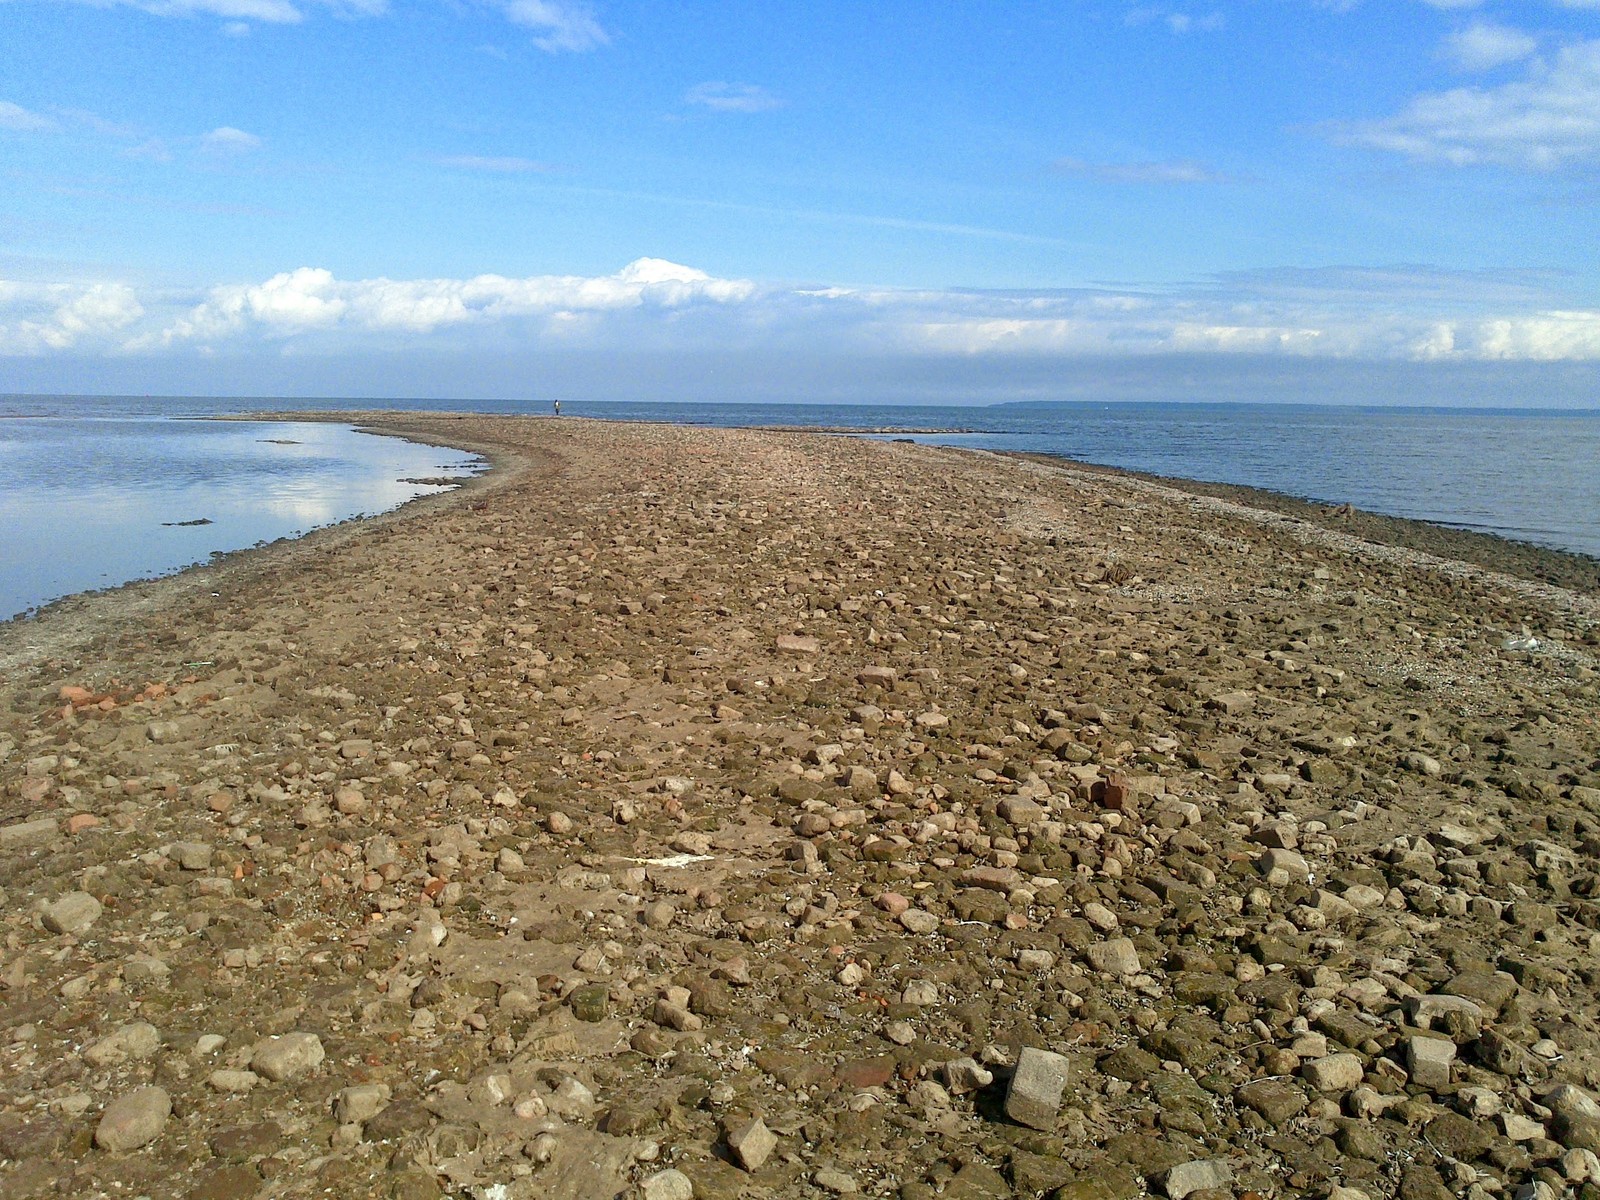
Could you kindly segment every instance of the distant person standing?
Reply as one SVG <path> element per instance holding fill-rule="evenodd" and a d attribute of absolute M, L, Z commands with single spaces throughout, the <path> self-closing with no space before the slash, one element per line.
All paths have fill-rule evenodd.
<path fill-rule="evenodd" d="M 559 417 L 561 413 L 561 402 L 558 398 L 553 401 L 554 415 Z"/>

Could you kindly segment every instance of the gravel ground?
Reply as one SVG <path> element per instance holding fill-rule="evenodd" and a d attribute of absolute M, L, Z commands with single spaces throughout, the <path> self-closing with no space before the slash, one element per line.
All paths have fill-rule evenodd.
<path fill-rule="evenodd" d="M 1460 560 L 1337 513 L 1328 522 L 1104 471 L 922 446 L 817 435 L 513 418 L 363 414 L 385 432 L 487 452 L 497 469 L 457 492 L 149 584 L 63 602 L 0 633 L 0 1195 L 26 1196 L 761 1197 L 1515 1197 L 1599 1196 L 1600 762 L 1600 604 L 1561 561 Z"/>

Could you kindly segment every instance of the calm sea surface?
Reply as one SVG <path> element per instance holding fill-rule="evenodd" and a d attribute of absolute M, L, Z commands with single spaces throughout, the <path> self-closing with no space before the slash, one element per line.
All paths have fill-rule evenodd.
<path fill-rule="evenodd" d="M 402 482 L 407 479 L 466 478 L 478 466 L 474 455 L 358 433 L 348 427 L 306 422 L 241 423 L 175 420 L 156 416 L 77 415 L 0 418 L 0 621 L 60 596 L 165 574 L 225 552 L 296 534 L 353 516 L 381 512 L 415 497 L 444 490 L 443 485 Z"/>
<path fill-rule="evenodd" d="M 563 401 L 563 416 L 731 426 L 763 425 L 912 430 L 917 441 L 993 450 L 1024 450 L 1164 475 L 1249 486 L 1509 537 L 1600 557 L 1600 410 L 1523 410 L 1121 403 L 1018 404 L 983 407 L 832 405 L 695 405 Z M 471 456 L 357 433 L 345 427 L 306 423 L 212 423 L 178 418 L 262 410 L 370 408 L 543 414 L 548 403 L 453 401 L 0 397 L 0 618 L 69 593 L 170 571 L 211 556 L 397 504 L 438 488 L 399 482 L 471 471 Z M 203 517 L 209 526 L 176 524 Z"/>

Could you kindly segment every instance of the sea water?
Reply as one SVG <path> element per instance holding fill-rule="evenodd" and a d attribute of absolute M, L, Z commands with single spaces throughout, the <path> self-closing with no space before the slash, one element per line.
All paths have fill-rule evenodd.
<path fill-rule="evenodd" d="M 1026 451 L 1169 476 L 1241 485 L 1493 534 L 1600 557 L 1600 410 L 1466 409 L 1181 403 L 1039 403 L 968 406 L 759 404 L 743 405 L 590 402 L 563 397 L 563 416 L 726 426 L 790 426 L 849 430 L 977 449 Z M 211 556 L 356 515 L 380 511 L 438 488 L 399 482 L 470 470 L 472 456 L 356 433 L 347 426 L 307 423 L 242 424 L 183 419 L 224 413 L 368 408 L 549 414 L 549 401 L 28 397 L 0 395 L 0 618 L 69 593 L 164 573 Z"/>
<path fill-rule="evenodd" d="M 157 415 L 106 415 L 103 406 L 88 414 L 80 407 L 70 415 L 0 417 L 0 621 L 61 596 L 168 573 L 223 553 L 286 537 L 358 515 L 377 513 L 453 485 L 416 480 L 464 479 L 480 465 L 472 454 L 356 432 L 351 426 L 308 422 L 231 422 L 186 420 Z"/>

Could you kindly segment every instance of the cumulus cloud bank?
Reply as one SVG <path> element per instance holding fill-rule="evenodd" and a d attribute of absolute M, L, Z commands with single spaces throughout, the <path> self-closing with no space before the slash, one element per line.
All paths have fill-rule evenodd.
<path fill-rule="evenodd" d="M 663 259 L 641 258 L 610 275 L 479 276 L 463 279 L 341 279 L 324 268 L 300 267 L 258 282 L 219 285 L 187 298 L 155 293 L 141 296 L 125 284 L 0 284 L 0 354 L 19 357 L 58 354 L 182 356 L 200 353 L 405 354 L 434 349 L 489 354 L 555 346 L 609 352 L 644 349 L 785 354 L 825 346 L 843 355 L 896 355 L 937 359 L 1207 355 L 1374 361 L 1600 361 L 1600 311 L 1576 306 L 1537 276 L 1414 268 L 1263 271 L 1222 276 L 1181 287 L 998 291 L 776 286 L 720 277 Z"/>
<path fill-rule="evenodd" d="M 469 279 L 371 280 L 341 281 L 325 269 L 304 267 L 277 275 L 260 284 L 223 286 L 212 289 L 205 300 L 159 333 L 155 340 L 163 345 L 212 341 L 252 332 L 275 338 L 318 330 L 431 332 L 445 326 L 496 322 L 519 317 L 552 317 L 644 307 L 673 310 L 699 302 L 728 303 L 746 299 L 755 289 L 746 281 L 716 279 L 701 271 L 658 259 L 640 258 L 609 277 L 539 276 L 516 278 L 486 274 Z"/>
<path fill-rule="evenodd" d="M 39 285 L 0 281 L 0 355 L 31 355 L 72 349 L 87 344 L 94 348 L 132 325 L 146 312 L 130 286 L 112 283 L 84 285 L 52 284 Z"/>

